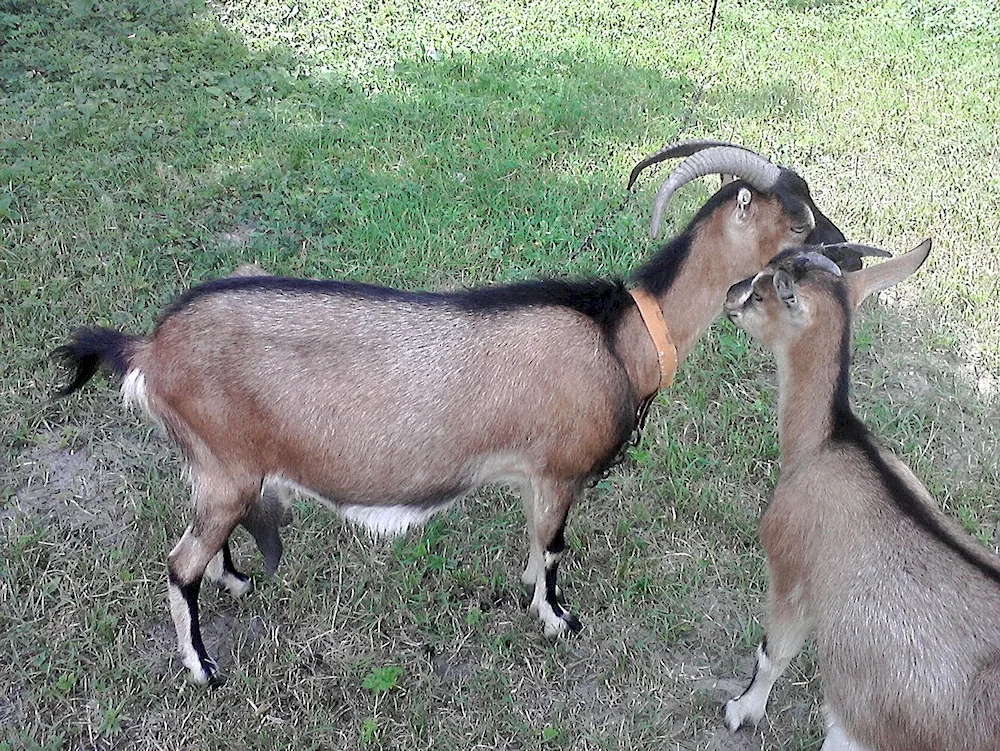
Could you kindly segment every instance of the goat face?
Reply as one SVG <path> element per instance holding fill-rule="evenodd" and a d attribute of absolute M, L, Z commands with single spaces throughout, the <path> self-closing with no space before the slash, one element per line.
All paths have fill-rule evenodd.
<path fill-rule="evenodd" d="M 837 294 L 838 286 L 830 283 L 835 277 L 830 271 L 818 269 L 813 273 L 797 282 L 789 270 L 770 266 L 753 277 L 738 283 L 730 288 L 724 308 L 725 313 L 730 320 L 772 352 L 786 351 L 820 320 L 837 318 L 830 306 L 836 304 L 843 312 L 846 308 L 846 296 Z"/>
<path fill-rule="evenodd" d="M 845 241 L 843 233 L 815 206 L 805 180 L 792 170 L 774 164 L 762 156 L 741 146 L 717 141 L 692 141 L 673 144 L 643 159 L 633 170 L 629 179 L 629 189 L 634 184 L 641 171 L 647 167 L 669 158 L 687 157 L 659 187 L 654 204 L 650 230 L 654 238 L 659 236 L 664 210 L 671 196 L 681 187 L 697 177 L 712 174 L 723 174 L 724 184 L 716 197 L 732 189 L 734 177 L 742 181 L 741 187 L 748 187 L 762 195 L 776 198 L 797 229 L 802 230 L 808 224 L 808 230 L 798 233 L 792 239 L 795 244 L 807 243 L 818 244 L 841 243 Z"/>
<path fill-rule="evenodd" d="M 862 269 L 861 258 L 865 256 L 889 256 L 887 252 L 868 246 L 845 243 L 826 246 L 812 246 L 789 249 L 779 254 L 756 275 L 733 285 L 727 294 L 724 310 L 727 317 L 773 353 L 785 352 L 805 335 L 811 340 L 821 335 L 820 327 L 826 322 L 839 327 L 850 320 L 853 309 L 867 296 L 895 284 L 913 273 L 927 257 L 931 246 L 929 240 L 904 255 L 873 267 Z"/>
<path fill-rule="evenodd" d="M 790 247 L 799 246 L 808 241 L 815 227 L 814 215 L 808 204 L 797 199 L 757 192 L 740 183 L 736 183 L 736 193 L 730 210 L 721 213 L 725 226 L 724 232 L 728 247 L 748 246 L 756 249 L 754 267 L 759 268 L 767 264 L 778 252 Z"/>

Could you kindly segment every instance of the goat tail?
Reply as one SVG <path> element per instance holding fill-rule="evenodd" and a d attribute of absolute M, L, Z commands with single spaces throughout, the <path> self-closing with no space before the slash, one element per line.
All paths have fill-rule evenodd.
<path fill-rule="evenodd" d="M 71 394 L 86 384 L 103 364 L 107 365 L 112 372 L 122 378 L 128 372 L 136 346 L 141 339 L 112 329 L 92 327 L 84 327 L 75 330 L 69 343 L 54 350 L 51 355 L 55 359 L 64 363 L 72 372 L 71 380 L 67 385 L 57 391 L 56 397 L 61 397 Z"/>

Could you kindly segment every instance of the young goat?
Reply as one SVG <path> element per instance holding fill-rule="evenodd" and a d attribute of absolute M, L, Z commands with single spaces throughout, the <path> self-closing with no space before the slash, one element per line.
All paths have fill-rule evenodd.
<path fill-rule="evenodd" d="M 696 154 L 678 167 L 657 199 L 658 214 L 675 189 L 701 174 L 734 173 L 744 179 L 720 188 L 684 230 L 635 273 L 633 294 L 620 280 L 540 281 L 446 293 L 407 292 L 356 283 L 241 275 L 203 283 L 184 294 L 166 310 L 150 337 L 129 336 L 107 329 L 82 329 L 58 352 L 76 371 L 64 395 L 84 385 L 103 362 L 124 379 L 121 392 L 164 425 L 192 468 L 193 520 L 168 557 L 169 597 L 183 662 L 197 683 L 212 683 L 216 670 L 199 637 L 197 598 L 204 574 L 238 597 L 250 588 L 249 579 L 234 569 L 227 538 L 238 523 L 251 529 L 272 569 L 281 553 L 276 528 L 282 514 L 267 487 L 290 487 L 331 502 L 347 517 L 383 534 L 400 533 L 484 483 L 511 483 L 521 489 L 529 536 L 529 556 L 522 580 L 532 593 L 531 607 L 549 637 L 580 626 L 562 602 L 556 572 L 565 548 L 566 513 L 592 477 L 609 467 L 638 424 L 638 415 L 720 311 L 728 285 L 761 267 L 787 245 L 843 240 L 843 234 L 816 209 L 800 176 L 740 147 L 700 142 L 664 149 L 658 157 Z M 670 323 L 672 346 L 663 330 L 656 346 L 636 303 L 641 296 Z"/>
<path fill-rule="evenodd" d="M 758 650 L 755 676 L 745 693 L 727 703 L 725 717 L 731 731 L 762 718 L 769 692 L 812 629 L 816 634 L 829 729 L 822 751 L 998 751 L 1000 747 L 1000 559 L 983 549 L 940 511 L 926 489 L 906 466 L 878 444 L 851 410 L 848 394 L 852 312 L 863 299 L 906 278 L 921 265 L 931 249 L 929 240 L 905 255 L 846 275 L 817 248 L 785 252 L 758 274 L 730 289 L 724 310 L 730 319 L 776 355 L 779 383 L 779 434 L 782 462 L 780 478 L 760 526 L 770 574 L 770 606 L 765 638 Z"/>

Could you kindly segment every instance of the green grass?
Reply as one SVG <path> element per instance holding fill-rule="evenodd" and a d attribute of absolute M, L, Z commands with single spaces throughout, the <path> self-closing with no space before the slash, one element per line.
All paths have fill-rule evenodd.
<path fill-rule="evenodd" d="M 729 325 L 714 326 L 654 408 L 643 445 L 572 512 L 564 586 L 587 627 L 579 637 L 550 646 L 522 610 L 518 580 L 525 544 L 519 501 L 511 491 L 490 488 L 403 540 L 374 542 L 323 509 L 298 505 L 279 573 L 239 604 L 209 590 L 202 597 L 206 639 L 230 681 L 211 693 L 185 685 L 174 657 L 162 563 L 184 526 L 187 492 L 176 455 L 147 423 L 122 411 L 115 390 L 101 385 L 67 401 L 48 401 L 58 376 L 45 357 L 78 324 L 147 330 L 166 301 L 191 284 L 255 260 L 276 273 L 349 278 L 413 288 L 439 288 L 557 274 L 626 274 L 653 250 L 646 233 L 655 178 L 644 178 L 634 199 L 622 203 L 625 177 L 639 157 L 678 137 L 716 137 L 739 141 L 800 170 L 822 209 L 853 238 L 901 252 L 928 235 L 936 241 L 931 261 L 901 289 L 866 307 L 859 322 L 855 396 L 859 411 L 975 536 L 997 550 L 999 530 L 1000 321 L 1000 94 L 998 22 L 982 0 L 721 2 L 715 29 L 708 35 L 709 3 L 459 2 L 299 3 L 10 0 L 0 4 L 0 335 L 7 361 L 0 396 L 0 636 L 8 650 L 0 670 L 0 749 L 43 748 L 595 748 L 818 749 L 820 680 L 807 653 L 772 699 L 770 723 L 755 736 L 722 731 L 717 707 L 750 673 L 765 581 L 755 527 L 776 471 L 773 367 L 768 357 Z M 671 219 L 679 227 L 711 189 L 691 185 L 676 200 Z M 241 537 L 236 554 L 252 574 L 261 572 L 250 546 Z"/>

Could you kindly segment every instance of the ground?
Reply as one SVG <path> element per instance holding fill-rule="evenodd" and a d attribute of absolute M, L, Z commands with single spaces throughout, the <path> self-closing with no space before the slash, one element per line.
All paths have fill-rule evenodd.
<path fill-rule="evenodd" d="M 724 449 L 706 450 L 701 431 L 718 424 L 719 414 L 687 423 L 688 391 L 710 386 L 691 375 L 658 400 L 644 444 L 631 461 L 591 491 L 572 515 L 565 585 L 586 626 L 582 634 L 550 645 L 527 614 L 517 580 L 524 545 L 518 501 L 511 491 L 487 488 L 417 532 L 396 541 L 373 540 L 326 509 L 297 501 L 293 524 L 285 529 L 286 557 L 275 577 L 267 579 L 247 535 L 241 536 L 236 557 L 257 579 L 257 591 L 238 603 L 209 587 L 203 595 L 205 642 L 229 680 L 220 690 L 203 691 L 184 684 L 164 596 L 163 555 L 184 525 L 185 493 L 178 464 L 164 438 L 133 417 L 86 443 L 52 425 L 19 452 L 9 470 L 16 488 L 0 519 L 8 539 L 34 549 L 36 557 L 21 592 L 4 591 L 32 612 L 14 627 L 20 646 L 43 638 L 47 665 L 31 666 L 0 695 L 0 721 L 8 728 L 50 722 L 75 734 L 74 748 L 92 737 L 101 748 L 152 748 L 156 738 L 174 747 L 228 734 L 228 717 L 237 716 L 243 732 L 323 748 L 375 745 L 390 748 L 440 747 L 443 737 L 489 748 L 559 747 L 716 749 L 813 748 L 821 734 L 820 679 L 807 652 L 780 685 L 761 729 L 732 734 L 722 726 L 721 706 L 744 687 L 752 672 L 761 611 L 761 560 L 753 532 L 774 469 L 773 456 L 765 459 L 750 483 L 714 494 L 732 481 Z M 914 455 L 948 489 L 949 505 L 961 515 L 964 494 L 996 482 L 996 407 L 969 407 L 981 381 L 969 363 L 913 353 L 896 311 L 878 304 L 865 312 L 872 347 L 859 353 L 858 409 L 900 424 L 924 426 Z M 690 469 L 669 479 L 684 490 L 682 503 L 671 506 L 670 489 L 651 495 L 669 470 L 660 454 L 677 455 Z M 769 401 L 772 376 L 762 353 L 748 352 L 762 372 L 756 378 Z M 120 423 L 116 393 L 102 386 L 99 400 Z M 31 687 L 44 668 L 56 687 L 40 693 Z M 120 659 L 110 686 L 94 678 Z M 391 667 L 389 680 L 370 689 L 370 678 Z M 194 715 L 189 737 L 175 718 Z M 153 491 L 147 463 L 155 466 L 159 493 Z M 765 412 L 756 417 L 766 434 L 771 416 Z M 707 346 L 686 369 L 713 354 Z M 156 495 L 162 508 L 140 509 Z"/>
<path fill-rule="evenodd" d="M 503 2 L 492 0 L 302 0 L 286 4 L 260 0 L 13 0 L 0 7 L 0 340 L 6 360 L 0 391 L 0 670 L 0 749 L 534 749 L 819 749 L 822 680 L 807 649 L 777 689 L 761 729 L 729 734 L 720 707 L 752 674 L 766 580 L 756 528 L 777 470 L 773 363 L 727 322 L 713 326 L 654 406 L 642 443 L 572 511 L 562 578 L 567 598 L 585 625 L 579 636 L 549 644 L 525 609 L 518 578 L 527 552 L 520 501 L 509 488 L 487 488 L 400 540 L 374 540 L 324 508 L 297 501 L 278 574 L 268 579 L 246 534 L 236 535 L 236 562 L 255 578 L 256 589 L 239 603 L 207 586 L 202 595 L 204 634 L 229 682 L 213 692 L 187 685 L 176 657 L 166 602 L 165 557 L 187 524 L 188 490 L 179 457 L 153 425 L 123 409 L 115 386 L 102 378 L 67 400 L 49 398 L 65 376 L 47 357 L 80 324 L 148 332 L 167 303 L 190 285 L 254 262 L 277 274 L 358 280 L 410 289 L 444 289 L 556 275 L 626 276 L 657 248 L 648 236 L 649 206 L 666 170 L 652 170 L 626 195 L 625 180 L 635 162 L 674 139 L 717 138 L 739 142 L 800 171 L 821 209 L 851 238 L 901 253 L 931 235 L 935 247 L 924 269 L 862 308 L 857 325 L 854 394 L 858 412 L 982 545 L 998 550 L 1000 517 L 1000 252 L 998 248 L 1000 121 L 1000 18 L 984 0 L 721 0 L 711 32 L 708 5 L 667 0 Z M 688 185 L 671 201 L 666 231 L 678 232 L 718 184 L 707 180 Z"/>

